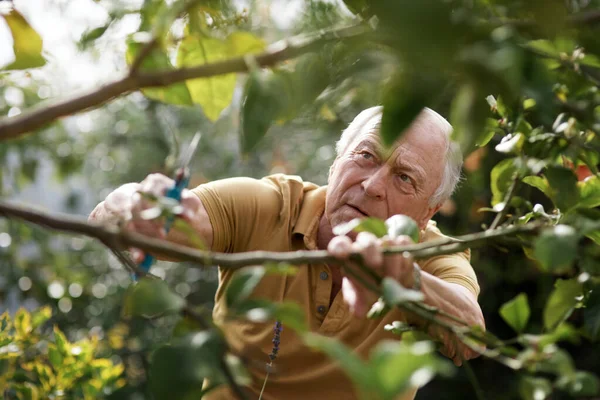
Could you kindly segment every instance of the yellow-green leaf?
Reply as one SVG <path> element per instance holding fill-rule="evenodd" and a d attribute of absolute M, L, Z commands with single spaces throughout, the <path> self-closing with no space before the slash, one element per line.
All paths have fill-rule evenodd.
<path fill-rule="evenodd" d="M 22 338 L 26 337 L 32 330 L 31 320 L 31 316 L 29 312 L 23 308 L 22 308 L 17 311 L 14 319 L 14 323 L 15 329 L 18 335 Z"/>
<path fill-rule="evenodd" d="M 163 102 L 178 105 L 192 105 L 192 99 L 185 83 L 179 82 L 166 87 L 142 89 L 143 94 L 152 99 Z M 162 71 L 174 69 L 165 51 L 159 48 L 154 48 L 144 59 L 138 68 L 143 71 Z M 131 38 L 127 41 L 127 47 L 126 60 L 129 66 L 133 63 L 139 53 L 145 46 L 145 42 L 138 42 Z"/>
<path fill-rule="evenodd" d="M 525 293 L 521 293 L 510 301 L 502 305 L 499 311 L 502 317 L 513 329 L 519 333 L 523 331 L 526 326 L 530 316 L 530 308 L 528 302 L 527 296 Z"/>
<path fill-rule="evenodd" d="M 43 45 L 42 39 L 39 35 L 29 24 L 19 12 L 12 10 L 9 14 L 3 16 L 12 34 L 13 40 L 13 48 L 15 56 L 15 61 L 2 69 L 11 70 L 41 67 L 47 62 L 41 54 Z"/>
<path fill-rule="evenodd" d="M 245 54 L 258 52 L 264 49 L 264 41 L 247 32 L 238 32 L 232 34 L 224 40 L 206 36 L 194 35 L 186 37 L 180 44 L 177 57 L 177 66 L 182 67 L 191 67 L 216 62 Z M 235 74 L 227 74 L 205 78 L 200 78 L 186 81 L 193 102 L 200 105 L 203 109 L 205 115 L 212 121 L 216 121 L 221 113 L 232 101 L 236 78 Z"/>

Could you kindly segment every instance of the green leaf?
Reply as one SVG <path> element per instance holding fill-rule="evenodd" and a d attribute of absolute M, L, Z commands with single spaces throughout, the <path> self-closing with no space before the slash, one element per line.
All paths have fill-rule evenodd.
<path fill-rule="evenodd" d="M 489 112 L 485 96 L 472 84 L 465 84 L 461 88 L 452 102 L 452 106 L 450 114 L 450 121 L 453 127 L 452 138 L 458 142 L 462 151 L 465 156 L 471 153 L 475 148 L 476 143 L 484 143 L 490 132 L 485 129 L 486 122 Z"/>
<path fill-rule="evenodd" d="M 70 345 L 67 339 L 64 334 L 59 328 L 55 326 L 53 330 L 54 334 L 55 344 L 57 349 L 61 355 L 66 356 L 70 355 Z"/>
<path fill-rule="evenodd" d="M 380 133 L 383 143 L 386 147 L 390 147 L 396 140 L 400 139 L 402 135 L 428 103 L 432 94 L 428 90 L 428 85 L 420 81 L 419 77 L 408 74 L 402 74 L 393 78 L 391 83 L 387 85 L 387 89 L 384 94 L 383 99 L 383 113 L 381 122 Z"/>
<path fill-rule="evenodd" d="M 13 9 L 8 15 L 1 15 L 5 20 L 12 34 L 13 40 L 13 48 L 15 56 L 15 61 L 1 69 L 10 70 L 16 70 L 39 67 L 45 65 L 46 61 L 42 55 L 43 43 L 42 39 L 37 32 L 33 29 L 19 12 Z"/>
<path fill-rule="evenodd" d="M 579 302 L 578 297 L 582 295 L 582 285 L 575 279 L 569 280 L 557 280 L 553 291 L 550 295 L 545 306 L 543 318 L 545 328 L 549 330 L 554 330 L 557 325 L 558 325 L 568 318 L 572 312 L 576 304 Z"/>
<path fill-rule="evenodd" d="M 530 308 L 528 302 L 527 296 L 525 293 L 521 293 L 513 299 L 501 306 L 499 312 L 502 317 L 516 332 L 521 333 L 525 328 L 530 316 Z"/>
<path fill-rule="evenodd" d="M 254 266 L 241 269 L 235 272 L 230 282 L 227 286 L 225 296 L 226 305 L 230 309 L 234 309 L 240 307 L 244 301 L 248 299 L 265 274 L 265 269 L 261 266 Z"/>
<path fill-rule="evenodd" d="M 600 178 L 597 176 L 592 176 L 581 182 L 578 182 L 577 184 L 579 191 L 579 201 L 577 207 L 592 208 L 600 206 Z"/>
<path fill-rule="evenodd" d="M 184 38 L 179 47 L 177 57 L 177 66 L 182 67 L 191 67 L 215 62 L 246 54 L 261 52 L 265 46 L 264 41 L 248 32 L 234 32 L 224 40 L 202 35 L 191 35 Z M 236 79 L 236 74 L 226 74 L 205 78 L 199 78 L 186 81 L 193 102 L 201 106 L 206 116 L 212 121 L 216 121 L 223 110 L 231 104 L 235 87 Z"/>
<path fill-rule="evenodd" d="M 561 166 L 549 166 L 546 171 L 545 175 L 549 182 L 551 193 L 551 198 L 556 206 L 564 213 L 570 208 L 577 204 L 579 197 L 579 191 L 577 185 L 577 178 L 572 170 Z"/>
<path fill-rule="evenodd" d="M 573 375 L 562 375 L 557 381 L 557 386 L 563 390 L 567 391 L 570 395 L 578 397 L 596 396 L 600 390 L 600 379 L 592 373 L 585 371 L 576 371 Z"/>
<path fill-rule="evenodd" d="M 548 40 L 542 39 L 537 40 L 533 40 L 528 42 L 525 46 L 530 48 L 546 55 L 554 57 L 559 57 L 560 53 L 552 42 Z"/>
<path fill-rule="evenodd" d="M 527 376 L 523 376 L 520 381 L 519 386 L 519 394 L 523 400 L 535 400 L 546 399 L 548 395 L 552 393 L 552 387 L 551 383 L 548 379 L 544 378 L 531 377 Z"/>
<path fill-rule="evenodd" d="M 178 82 L 163 88 L 150 88 L 142 89 L 143 94 L 152 99 L 166 103 L 178 105 L 192 105 L 192 99 L 187 87 L 183 82 Z M 138 68 L 142 71 L 162 71 L 174 69 L 165 51 L 158 47 L 154 47 L 146 56 Z M 131 65 L 139 53 L 145 46 L 147 42 L 137 42 L 133 36 L 127 40 L 127 48 L 126 59 L 128 64 Z"/>
<path fill-rule="evenodd" d="M 380 238 L 387 234 L 387 228 L 385 222 L 377 218 L 371 217 L 366 218 L 356 218 L 346 223 L 338 225 L 333 228 L 333 234 L 340 236 L 345 235 L 353 231 L 356 232 L 369 232 Z"/>
<path fill-rule="evenodd" d="M 172 344 L 161 347 L 153 354 L 150 369 L 149 387 L 155 399 L 189 399 L 199 395 L 205 378 L 211 378 L 211 383 L 223 381 L 220 364 L 225 352 L 226 345 L 223 339 L 214 331 L 202 331 L 174 340 Z"/>
<path fill-rule="evenodd" d="M 535 241 L 534 246 L 534 254 L 541 266 L 545 271 L 557 273 L 562 273 L 569 270 L 577 256 L 579 236 L 577 232 L 573 227 L 561 224 L 548 229 L 544 230 Z"/>
<path fill-rule="evenodd" d="M 551 198 L 551 191 L 550 186 L 546 178 L 537 176 L 526 176 L 521 180 L 525 183 L 538 189 L 543 193 L 549 198 Z"/>
<path fill-rule="evenodd" d="M 419 243 L 420 230 L 416 222 L 411 218 L 405 215 L 398 214 L 392 216 L 385 221 L 385 225 L 387 229 L 387 235 L 391 238 L 395 238 L 399 236 L 405 235 L 411 238 L 412 242 Z"/>
<path fill-rule="evenodd" d="M 596 285 L 593 289 L 586 302 L 586 307 L 584 310 L 584 328 L 586 332 L 589 336 L 592 341 L 596 341 L 600 339 L 600 285 Z"/>
<path fill-rule="evenodd" d="M 249 75 L 245 87 L 241 110 L 240 135 L 240 146 L 243 153 L 249 153 L 264 136 L 271 125 L 281 114 L 284 107 L 281 103 L 278 97 L 283 95 L 287 92 L 284 87 L 285 75 L 277 74 L 270 72 L 252 71 Z"/>
<path fill-rule="evenodd" d="M 386 304 L 393 306 L 408 302 L 414 302 L 423 301 L 424 297 L 423 292 L 405 288 L 392 278 L 387 277 L 383 279 L 381 286 L 382 290 L 383 298 Z"/>
<path fill-rule="evenodd" d="M 31 316 L 29 312 L 24 308 L 20 308 L 16 313 L 14 320 L 14 327 L 18 335 L 23 339 L 29 336 L 29 335 L 33 329 L 31 322 Z"/>
<path fill-rule="evenodd" d="M 48 357 L 54 369 L 57 371 L 62 367 L 63 363 L 63 356 L 60 351 L 58 351 L 57 347 L 51 344 L 50 343 L 48 350 Z"/>
<path fill-rule="evenodd" d="M 158 316 L 167 313 L 172 313 L 180 311 L 185 305 L 185 300 L 171 291 L 166 282 L 158 279 L 143 278 L 128 290 L 124 303 L 123 313 L 127 316 L 140 316 L 150 318 Z"/>
<path fill-rule="evenodd" d="M 505 196 L 511 184 L 513 177 L 517 170 L 515 163 L 517 159 L 511 158 L 502 161 L 495 165 L 491 172 L 490 178 L 490 182 L 492 193 L 492 199 L 491 204 L 495 205 L 504 201 Z"/>
<path fill-rule="evenodd" d="M 31 321 L 32 329 L 35 329 L 46 322 L 51 318 L 52 314 L 52 310 L 50 306 L 44 306 L 39 309 L 32 312 L 31 315 Z"/>
<path fill-rule="evenodd" d="M 378 384 L 376 387 L 383 400 L 394 400 L 411 385 L 420 386 L 424 385 L 435 376 L 435 373 L 440 372 L 448 376 L 453 370 L 448 362 L 435 356 L 435 348 L 431 342 L 419 342 L 411 344 L 403 342 L 387 340 L 378 344 L 372 351 L 369 364 L 369 368 L 372 372 Z M 416 378 L 419 382 L 413 382 Z"/>
<path fill-rule="evenodd" d="M 335 361 L 337 361 L 342 369 L 362 391 L 367 391 L 373 387 L 373 382 L 376 378 L 373 371 L 367 367 L 367 366 L 354 351 L 338 340 L 313 333 L 309 333 L 304 336 L 304 340 L 307 345 L 312 348 L 321 351 Z"/>

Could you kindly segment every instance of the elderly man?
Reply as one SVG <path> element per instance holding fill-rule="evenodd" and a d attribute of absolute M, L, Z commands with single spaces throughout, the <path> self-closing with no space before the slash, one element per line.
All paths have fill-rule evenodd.
<path fill-rule="evenodd" d="M 233 178 L 205 184 L 183 194 L 184 216 L 213 250 L 220 252 L 240 252 L 258 250 L 285 251 L 325 249 L 343 261 L 352 252 L 361 253 L 366 265 L 384 276 L 393 277 L 406 287 L 414 287 L 423 292 L 426 303 L 462 319 L 473 325 L 485 325 L 477 299 L 479 288 L 467 252 L 435 257 L 420 262 L 420 268 L 410 259 L 400 255 L 382 256 L 383 244 L 403 245 L 411 241 L 406 237 L 380 240 L 370 234 L 335 237 L 332 231 L 336 225 L 366 216 L 384 219 L 396 214 L 404 214 L 413 218 L 421 229 L 421 242 L 444 237 L 430 219 L 452 193 L 459 179 L 462 162 L 460 153 L 449 139 L 451 128 L 447 121 L 430 109 L 425 109 L 390 150 L 382 148 L 378 134 L 382 111 L 382 107 L 374 107 L 361 112 L 343 133 L 337 145 L 337 156 L 329 172 L 328 186 L 321 187 L 292 176 L 276 175 L 261 179 Z M 366 289 L 344 275 L 337 265 L 320 264 L 300 267 L 296 275 L 270 275 L 263 278 L 253 295 L 275 301 L 292 301 L 304 308 L 311 331 L 339 339 L 365 358 L 373 346 L 383 339 L 399 339 L 383 329 L 386 324 L 400 319 L 417 325 L 424 322 L 396 310 L 391 311 L 382 319 L 370 320 L 363 317 L 375 299 Z M 352 384 L 339 367 L 319 352 L 310 351 L 292 331 L 282 332 L 276 361 L 277 373 L 270 376 L 262 399 L 352 399 L 357 397 Z M 176 232 L 166 234 L 159 223 L 136 218 L 147 205 L 135 192 L 140 191 L 161 195 L 173 182 L 161 175 L 151 175 L 140 184 L 125 185 L 113 192 L 93 212 L 89 219 L 108 222 L 124 215 L 132 216 L 127 227 L 132 230 L 186 245 L 186 237 Z M 253 361 L 266 362 L 272 349 L 273 324 L 226 320 L 225 289 L 233 274 L 230 270 L 221 270 L 214 310 L 214 321 L 221 326 L 233 350 Z M 445 332 L 431 328 L 431 332 L 444 342 L 443 353 L 457 364 L 476 355 Z M 250 365 L 254 383 L 248 389 L 257 396 L 265 378 L 265 369 Z M 233 398 L 226 387 L 207 395 L 210 400 Z M 414 398 L 415 387 L 402 398 Z"/>

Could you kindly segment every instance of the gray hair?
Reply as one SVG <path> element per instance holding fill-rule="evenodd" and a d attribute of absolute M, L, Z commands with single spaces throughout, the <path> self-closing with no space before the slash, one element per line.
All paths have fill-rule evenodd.
<path fill-rule="evenodd" d="M 451 140 L 452 127 L 449 122 L 436 112 L 429 108 L 424 108 L 422 112 L 418 115 L 413 124 L 418 123 L 429 122 L 436 126 L 444 135 L 446 140 L 445 163 L 441 183 L 429 200 L 430 206 L 434 207 L 441 204 L 452 195 L 456 188 L 461 177 L 461 170 L 463 162 L 462 153 L 457 143 Z M 378 130 L 381 124 L 383 110 L 383 106 L 375 106 L 362 111 L 355 118 L 343 132 L 339 140 L 336 144 L 336 152 L 338 157 L 345 153 L 352 142 L 360 133 Z"/>

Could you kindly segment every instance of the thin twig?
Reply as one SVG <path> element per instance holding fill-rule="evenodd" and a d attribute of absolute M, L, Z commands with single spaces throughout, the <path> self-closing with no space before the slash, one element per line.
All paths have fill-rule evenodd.
<path fill-rule="evenodd" d="M 194 78 L 208 77 L 233 73 L 247 72 L 249 68 L 243 56 L 193 67 L 153 72 L 141 72 L 137 74 L 128 76 L 84 94 L 52 104 L 41 104 L 17 116 L 0 118 L 0 140 L 12 139 L 41 128 L 61 117 L 80 112 L 90 108 L 98 106 L 112 99 L 142 88 L 166 86 Z M 281 62 L 318 49 L 325 43 L 337 40 L 350 40 L 362 37 L 372 31 L 369 27 L 361 24 L 323 32 L 313 35 L 302 35 L 290 38 L 272 45 L 266 51 L 255 56 L 256 63 L 262 67 L 271 67 Z"/>
<path fill-rule="evenodd" d="M 481 386 L 468 360 L 464 360 L 463 362 L 463 366 L 464 366 L 468 377 L 473 387 L 475 394 L 477 400 L 485 400 L 485 397 L 481 388 Z"/>
<path fill-rule="evenodd" d="M 517 172 L 515 172 L 512 178 L 512 181 L 503 201 L 504 206 L 501 211 L 497 213 L 495 218 L 489 228 L 489 230 L 495 230 L 508 211 L 510 201 L 511 201 L 515 193 L 517 185 L 520 180 Z"/>

